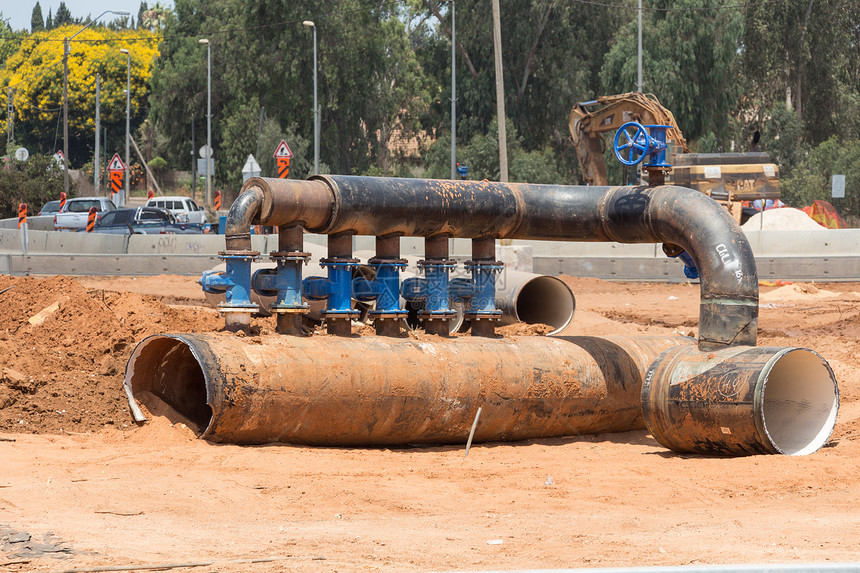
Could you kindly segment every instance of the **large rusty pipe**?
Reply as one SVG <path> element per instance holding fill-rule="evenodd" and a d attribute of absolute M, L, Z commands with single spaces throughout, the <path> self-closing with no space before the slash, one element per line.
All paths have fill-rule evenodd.
<path fill-rule="evenodd" d="M 474 437 L 476 441 L 510 440 L 642 429 L 640 394 L 645 370 L 662 351 L 680 345 L 692 345 L 693 339 L 681 337 L 525 337 L 494 340 L 472 337 L 449 339 L 433 337 L 432 341 L 378 337 L 348 338 L 263 336 L 251 343 L 227 334 L 152 335 L 137 345 L 126 367 L 124 387 L 136 419 L 144 418 L 135 398 L 159 406 L 168 405 L 199 429 L 200 437 L 214 441 L 247 444 L 281 442 L 320 445 L 372 445 L 426 443 L 464 443 L 479 406 L 483 411 Z"/>
<path fill-rule="evenodd" d="M 688 347 L 670 349 L 660 356 L 649 369 L 642 393 L 643 412 L 647 427 L 657 441 L 673 451 L 724 455 L 777 454 L 801 455 L 814 452 L 824 445 L 832 432 L 838 411 L 839 395 L 835 377 L 827 362 L 817 353 L 803 348 L 735 347 L 706 353 Z"/>
<path fill-rule="evenodd" d="M 758 307 L 758 286 L 754 257 L 746 237 L 725 209 L 702 193 L 682 187 L 591 187 L 484 182 L 338 176 L 320 176 L 307 181 L 253 178 L 244 183 L 243 192 L 261 190 L 259 223 L 279 226 L 301 224 L 311 232 L 330 234 L 346 232 L 379 236 L 394 235 L 434 237 L 443 234 L 464 238 L 497 238 L 584 241 L 615 241 L 625 243 L 665 243 L 682 246 L 696 262 L 701 278 L 699 349 L 707 350 L 736 345 L 755 345 Z"/>

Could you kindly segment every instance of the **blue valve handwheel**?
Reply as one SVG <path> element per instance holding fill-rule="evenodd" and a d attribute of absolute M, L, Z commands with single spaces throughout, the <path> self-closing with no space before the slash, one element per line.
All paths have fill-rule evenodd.
<path fill-rule="evenodd" d="M 622 164 L 630 166 L 640 164 L 649 152 L 653 145 L 652 140 L 646 128 L 642 125 L 636 122 L 628 122 L 621 126 L 618 130 L 615 136 L 613 149 L 617 158 Z"/>

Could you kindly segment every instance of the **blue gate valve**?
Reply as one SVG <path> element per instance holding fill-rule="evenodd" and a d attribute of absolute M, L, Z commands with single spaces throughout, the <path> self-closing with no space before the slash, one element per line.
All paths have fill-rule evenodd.
<path fill-rule="evenodd" d="M 637 122 L 627 122 L 620 127 L 615 135 L 613 149 L 617 159 L 624 165 L 631 166 L 641 163 L 648 157 L 648 162 L 642 165 L 647 168 L 654 168 L 667 169 L 672 166 L 666 162 L 666 133 L 670 126 L 660 125 L 642 125 Z"/>
<path fill-rule="evenodd" d="M 400 309 L 400 288 L 399 273 L 409 265 L 405 259 L 389 259 L 373 258 L 368 261 L 368 265 L 375 270 L 376 279 L 372 281 L 362 277 L 353 278 L 353 291 L 355 298 L 364 302 L 376 300 L 375 309 L 368 313 L 369 318 L 391 319 L 406 318 L 408 313 Z"/>
<path fill-rule="evenodd" d="M 360 312 L 352 308 L 352 271 L 357 268 L 359 263 L 358 259 L 347 259 L 331 258 L 320 260 L 320 266 L 328 270 L 328 277 L 308 277 L 302 281 L 302 288 L 305 297 L 311 300 L 326 300 L 327 306 L 321 314 L 324 318 L 335 318 L 352 319 L 360 317 Z"/>
<path fill-rule="evenodd" d="M 690 254 L 685 250 L 679 246 L 671 244 L 664 244 L 662 248 L 667 257 L 680 259 L 684 264 L 684 273 L 687 278 L 692 279 L 696 279 L 700 276 L 695 262 Z"/>
<path fill-rule="evenodd" d="M 497 261 L 471 260 L 464 264 L 466 270 L 472 274 L 471 284 L 472 294 L 470 305 L 470 310 L 466 313 L 466 317 L 475 320 L 498 320 L 503 313 L 496 308 L 496 279 L 495 275 L 504 269 L 504 263 Z"/>
<path fill-rule="evenodd" d="M 225 302 L 217 304 L 217 308 L 225 317 L 225 325 L 228 330 L 238 330 L 250 328 L 250 316 L 259 310 L 259 306 L 250 300 L 251 286 L 251 263 L 259 256 L 259 252 L 253 251 L 227 251 L 219 253 L 219 258 L 225 261 L 226 271 L 205 271 L 198 282 L 205 292 L 216 294 L 225 293 Z"/>
<path fill-rule="evenodd" d="M 276 301 L 270 306 L 275 313 L 303 313 L 309 309 L 309 305 L 303 302 L 301 284 L 301 265 L 307 261 L 309 254 L 305 253 L 296 253 L 283 255 L 272 252 L 272 257 L 277 263 L 277 268 L 260 269 L 253 274 L 251 283 L 254 290 L 262 296 L 269 297 L 276 297 Z"/>

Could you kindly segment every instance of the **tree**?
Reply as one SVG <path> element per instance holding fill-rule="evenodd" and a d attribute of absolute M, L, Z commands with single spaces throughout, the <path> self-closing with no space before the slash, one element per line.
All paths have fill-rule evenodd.
<path fill-rule="evenodd" d="M 63 1 L 61 1 L 56 14 L 55 14 L 53 23 L 55 27 L 59 27 L 74 23 L 71 13 Z"/>
<path fill-rule="evenodd" d="M 858 129 L 856 121 L 845 125 L 841 118 L 851 117 L 859 111 L 857 97 L 859 64 L 857 60 L 860 35 L 860 12 L 855 3 L 838 0 L 789 0 L 771 5 L 748 3 L 744 12 L 745 26 L 742 49 L 744 74 L 748 104 L 744 107 L 760 117 L 777 102 L 782 102 L 796 114 L 810 143 L 815 144 L 825 141 L 833 134 L 856 137 L 860 134 L 846 132 Z"/>
<path fill-rule="evenodd" d="M 59 198 L 59 194 L 63 189 L 63 173 L 52 156 L 48 155 L 31 154 L 27 162 L 22 162 L 12 159 L 8 169 L 0 169 L 0 218 L 16 217 L 19 203 L 26 203 L 31 214 L 37 212 L 45 202 Z"/>
<path fill-rule="evenodd" d="M 47 17 L 45 23 L 45 30 L 51 30 L 55 28 L 55 25 L 52 16 L 51 12 L 51 8 L 49 8 L 48 16 Z"/>
<path fill-rule="evenodd" d="M 811 151 L 800 167 L 793 172 L 791 178 L 783 182 L 782 187 L 783 199 L 787 204 L 798 207 L 811 204 L 814 199 L 822 199 L 832 202 L 843 216 L 860 217 L 860 141 L 842 141 L 837 138 L 831 138 Z M 834 174 L 846 175 L 846 192 L 844 199 L 831 199 L 831 179 Z"/>
<path fill-rule="evenodd" d="M 72 169 L 86 162 L 92 154 L 95 101 L 95 74 L 99 73 L 103 84 L 101 94 L 101 119 L 103 124 L 113 129 L 117 141 L 120 132 L 124 134 L 126 101 L 123 91 L 126 86 L 126 58 L 118 49 L 127 46 L 131 52 L 131 107 L 133 128 L 145 117 L 149 78 L 156 53 L 151 33 L 134 31 L 113 31 L 98 27 L 91 27 L 80 33 L 70 44 L 68 84 L 69 118 L 69 159 Z M 58 137 L 63 98 L 63 39 L 77 32 L 77 25 L 32 34 L 32 41 L 18 43 L 18 50 L 7 59 L 5 67 L 0 70 L 0 89 L 6 93 L 8 86 L 15 86 L 16 138 L 31 149 L 53 155 Z M 5 105 L 0 113 L 5 115 Z"/>
<path fill-rule="evenodd" d="M 34 33 L 44 30 L 45 26 L 41 8 L 40 3 L 37 1 L 33 9 L 31 17 L 31 32 Z"/>
<path fill-rule="evenodd" d="M 709 137 L 712 132 L 720 148 L 728 151 L 730 146 L 730 118 L 737 105 L 740 94 L 735 75 L 737 54 L 743 23 L 740 13 L 732 7 L 733 0 L 657 0 L 643 16 L 643 92 L 655 94 L 666 108 L 672 111 L 688 141 Z M 622 93 L 635 90 L 637 85 L 637 20 L 635 10 L 630 20 L 619 32 L 616 43 L 605 57 L 600 73 L 605 93 Z"/>

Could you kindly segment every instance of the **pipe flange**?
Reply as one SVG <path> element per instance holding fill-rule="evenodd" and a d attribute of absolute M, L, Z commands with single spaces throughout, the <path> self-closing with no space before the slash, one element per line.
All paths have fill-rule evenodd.
<path fill-rule="evenodd" d="M 404 268 L 408 266 L 408 260 L 399 258 L 397 259 L 390 259 L 375 257 L 367 260 L 367 265 L 372 267 L 376 267 L 384 265 L 390 265 Z"/>
<path fill-rule="evenodd" d="M 452 259 L 431 259 L 429 260 L 419 260 L 417 264 L 418 267 L 426 269 L 446 269 L 450 270 L 455 269 L 457 265 L 457 261 Z"/>
<path fill-rule="evenodd" d="M 408 312 L 404 311 L 377 311 L 373 310 L 368 312 L 368 317 L 377 320 L 402 319 L 408 318 Z"/>
<path fill-rule="evenodd" d="M 319 260 L 320 267 L 335 266 L 347 266 L 354 267 L 360 265 L 360 260 L 353 258 L 345 259 L 347 258 L 323 258 Z"/>
<path fill-rule="evenodd" d="M 420 320 L 427 321 L 439 321 L 452 320 L 457 317 L 457 312 L 453 311 L 420 311 L 417 315 Z"/>
<path fill-rule="evenodd" d="M 312 256 L 312 254 L 308 252 L 286 251 L 274 251 L 269 253 L 270 259 L 277 262 L 284 261 L 296 261 L 307 262 Z"/>
<path fill-rule="evenodd" d="M 308 313 L 310 309 L 310 305 L 304 304 L 299 306 L 289 305 L 291 306 L 284 305 L 282 306 L 275 303 L 269 306 L 272 313 L 277 314 L 304 314 Z"/>
<path fill-rule="evenodd" d="M 219 303 L 216 307 L 220 313 L 255 313 L 259 311 L 259 307 L 256 303 L 235 305 L 228 303 Z"/>
<path fill-rule="evenodd" d="M 230 258 L 247 258 L 254 259 L 260 257 L 260 252 L 251 250 L 228 250 L 224 251 L 218 251 L 218 257 L 223 259 Z"/>
<path fill-rule="evenodd" d="M 505 266 L 504 262 L 492 260 L 468 260 L 464 262 L 464 268 L 467 270 L 476 270 L 480 271 L 482 270 L 496 272 L 501 272 Z"/>
<path fill-rule="evenodd" d="M 483 321 L 496 322 L 501 320 L 503 312 L 499 310 L 494 311 L 486 311 L 470 312 L 464 313 L 464 319 L 474 321 Z"/>
<path fill-rule="evenodd" d="M 320 316 L 325 319 L 352 319 L 359 318 L 361 314 L 359 310 L 346 310 L 342 311 L 338 310 L 324 310 L 320 312 Z"/>

